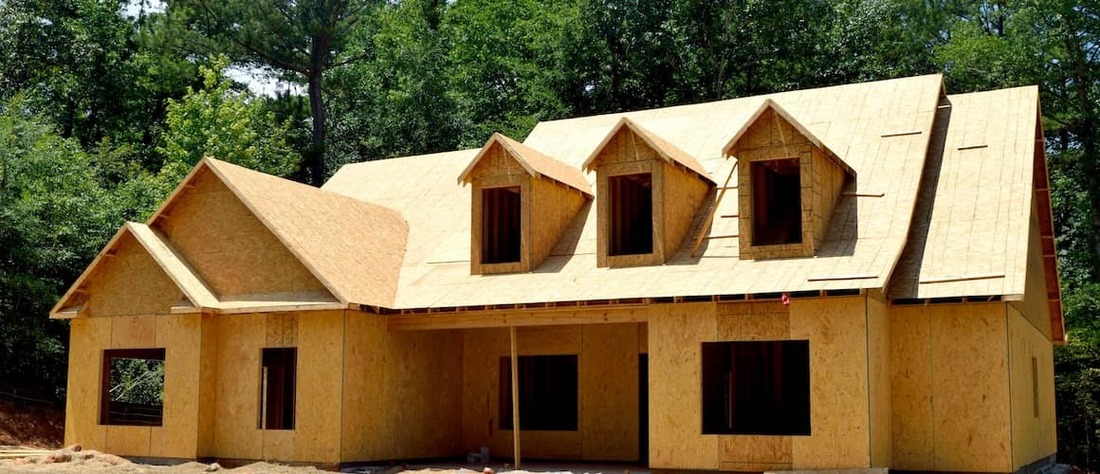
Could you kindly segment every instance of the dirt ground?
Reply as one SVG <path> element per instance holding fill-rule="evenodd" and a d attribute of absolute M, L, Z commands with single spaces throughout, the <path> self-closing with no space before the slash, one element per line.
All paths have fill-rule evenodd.
<path fill-rule="evenodd" d="M 54 449 L 62 445 L 64 433 L 64 414 L 62 410 L 46 407 L 20 407 L 5 401 L 0 401 L 0 446 L 22 446 L 39 448 Z"/>

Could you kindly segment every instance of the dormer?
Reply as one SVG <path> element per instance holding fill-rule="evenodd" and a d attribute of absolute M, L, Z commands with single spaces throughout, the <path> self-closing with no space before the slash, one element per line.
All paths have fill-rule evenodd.
<path fill-rule="evenodd" d="M 486 143 L 458 178 L 459 184 L 472 184 L 471 235 L 471 274 L 526 272 L 536 268 L 550 253 L 562 233 L 592 194 L 591 188 L 580 171 L 496 132 Z"/>
<path fill-rule="evenodd" d="M 624 116 L 612 129 L 583 165 L 585 171 L 595 170 L 597 175 L 597 266 L 602 267 L 625 267 L 663 264 L 675 253 L 690 230 L 696 212 L 714 185 L 700 163 L 693 157 Z"/>
<path fill-rule="evenodd" d="M 811 257 L 820 248 L 834 208 L 847 181 L 855 178 L 855 172 L 820 140 L 774 101 L 767 98 L 746 123 L 724 147 L 724 155 L 738 160 L 739 246 L 741 259 Z"/>

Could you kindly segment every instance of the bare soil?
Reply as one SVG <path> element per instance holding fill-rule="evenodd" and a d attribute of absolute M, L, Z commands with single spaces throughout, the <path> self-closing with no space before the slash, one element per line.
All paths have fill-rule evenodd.
<path fill-rule="evenodd" d="M 64 410 L 48 407 L 18 406 L 6 401 L 0 401 L 0 446 L 20 446 L 49 449 L 56 449 L 62 446 L 64 434 Z"/>

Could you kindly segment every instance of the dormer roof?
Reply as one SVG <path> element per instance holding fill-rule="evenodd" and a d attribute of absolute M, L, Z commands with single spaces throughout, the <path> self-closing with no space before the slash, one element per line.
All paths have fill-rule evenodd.
<path fill-rule="evenodd" d="M 472 174 L 479 164 L 490 152 L 493 147 L 499 146 L 527 172 L 533 177 L 543 176 L 575 189 L 590 196 L 594 195 L 583 173 L 579 170 L 499 133 L 494 133 L 458 177 L 458 184 L 468 184 L 472 179 Z"/>
<path fill-rule="evenodd" d="M 739 143 L 757 122 L 759 118 L 767 112 L 772 111 L 782 120 L 790 125 L 809 142 L 820 149 L 842 169 L 849 175 L 854 176 L 856 172 L 846 163 L 822 140 L 776 101 L 771 98 L 765 98 L 755 110 L 733 135 L 723 148 L 723 154 L 727 157 L 734 156 Z"/>
<path fill-rule="evenodd" d="M 598 164 L 597 160 L 601 153 L 611 140 L 625 128 L 633 132 L 639 137 L 663 159 L 672 165 L 680 165 L 696 174 L 705 181 L 713 182 L 701 163 L 692 156 L 666 140 L 646 129 L 630 118 L 623 116 L 612 128 L 584 161 L 582 168 L 586 171 L 593 171 Z"/>

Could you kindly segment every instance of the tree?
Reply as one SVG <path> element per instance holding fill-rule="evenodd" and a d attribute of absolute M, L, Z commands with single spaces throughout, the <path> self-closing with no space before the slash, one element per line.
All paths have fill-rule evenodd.
<path fill-rule="evenodd" d="M 315 0 L 301 1 L 279 0 L 256 1 L 252 0 L 178 0 L 168 2 L 167 11 L 176 23 L 196 35 L 190 37 L 195 41 L 188 46 L 203 54 L 215 52 L 226 54 L 236 62 L 252 66 L 269 68 L 291 75 L 300 76 L 307 84 L 312 121 L 311 145 L 303 165 L 308 183 L 318 186 L 325 180 L 326 110 L 323 91 L 324 77 L 328 71 L 368 57 L 362 51 L 352 54 L 347 49 L 349 36 L 353 28 L 368 15 L 371 4 L 368 0 Z"/>

